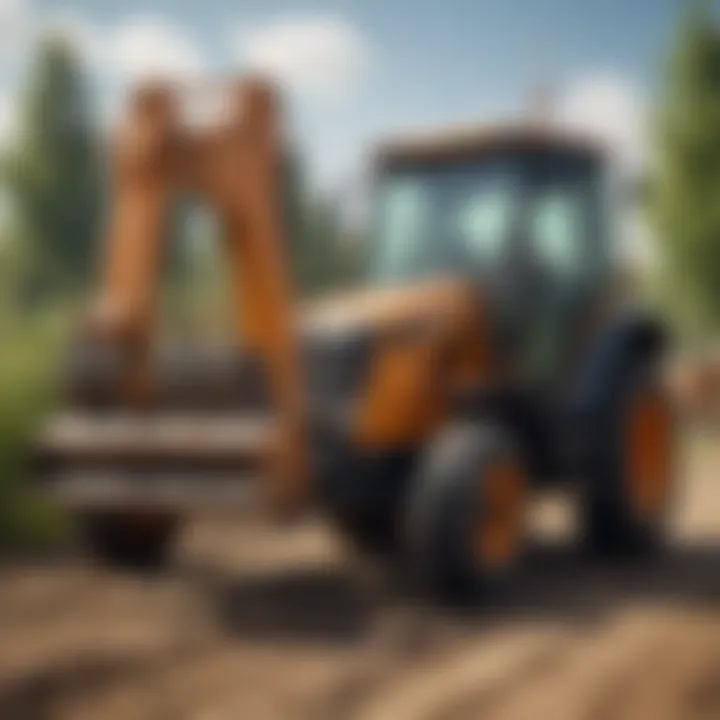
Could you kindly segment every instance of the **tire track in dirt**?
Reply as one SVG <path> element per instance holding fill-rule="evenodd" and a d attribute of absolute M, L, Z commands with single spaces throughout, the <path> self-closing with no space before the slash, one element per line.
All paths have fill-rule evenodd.
<path fill-rule="evenodd" d="M 170 666 L 174 663 L 182 661 L 181 656 L 176 649 L 163 649 L 142 654 L 132 653 L 104 653 L 100 651 L 91 651 L 72 657 L 65 657 L 58 661 L 48 662 L 26 674 L 10 678 L 0 685 L 0 716 L 5 720 L 43 720 L 47 718 L 55 718 L 64 704 L 77 697 L 95 698 L 121 684 L 138 683 L 154 668 Z"/>
<path fill-rule="evenodd" d="M 440 610 L 427 611 L 403 602 L 370 598 L 354 604 L 369 614 L 351 635 L 343 633 L 333 618 L 327 628 L 317 625 L 314 590 L 294 595 L 285 578 L 276 593 L 274 582 L 251 580 L 241 582 L 243 602 L 247 602 L 247 582 L 271 590 L 272 605 L 264 606 L 261 592 L 246 609 L 269 634 L 229 634 L 217 615 L 216 599 L 198 592 L 195 579 L 162 578 L 151 583 L 90 572 L 91 582 L 82 581 L 87 596 L 73 608 L 65 602 L 42 618 L 28 613 L 13 627 L 0 648 L 0 717 L 23 720 L 144 720 L 233 720 L 247 717 L 256 720 L 479 720 L 484 717 L 500 720 L 572 720 L 696 718 L 702 720 L 716 717 L 720 695 L 715 689 L 720 653 L 720 613 L 711 610 L 671 607 L 653 610 L 643 601 L 634 609 L 622 606 L 599 616 L 520 618 L 497 611 L 477 619 L 456 618 Z M 318 631 L 319 635 L 275 633 L 271 624 L 298 600 L 296 615 L 303 632 Z M 299 575 L 303 584 L 315 578 L 325 592 L 332 570 L 318 576 Z M 221 581 L 207 589 L 212 597 L 221 591 Z M 344 593 L 334 599 L 345 604 Z"/>
<path fill-rule="evenodd" d="M 631 613 L 630 617 L 617 619 L 592 630 L 578 633 L 574 640 L 572 649 L 562 657 L 561 661 L 530 683 L 518 684 L 512 697 L 492 708 L 490 716 L 508 720 L 534 720 L 538 718 L 551 718 L 555 720 L 594 720 L 600 717 L 613 718 L 613 715 L 599 714 L 599 708 L 623 689 L 624 682 L 632 675 L 633 669 L 646 663 L 660 647 L 657 637 L 659 627 Z M 469 711 L 464 717 L 471 717 Z"/>
<path fill-rule="evenodd" d="M 670 720 L 681 717 L 688 720 L 720 717 L 720 623 L 717 617 L 708 616 L 692 617 L 685 614 L 677 618 L 669 618 L 664 627 L 655 631 L 661 638 L 656 652 L 649 657 L 647 662 L 637 668 L 633 676 L 634 682 L 621 702 L 615 702 L 611 714 L 605 715 L 620 720 L 633 720 L 637 718 L 651 718 L 659 720 Z"/>
<path fill-rule="evenodd" d="M 566 639 L 559 634 L 549 632 L 536 634 L 520 633 L 513 637 L 496 640 L 490 639 L 485 643 L 444 656 L 431 657 L 420 668 L 403 673 L 391 682 L 386 682 L 361 706 L 346 716 L 355 720 L 382 720 L 386 718 L 428 720 L 435 718 L 449 718 L 458 699 L 472 698 L 474 712 L 479 713 L 494 702 L 496 698 L 512 691 L 512 685 L 532 677 L 547 663 L 552 664 L 564 650 Z"/>

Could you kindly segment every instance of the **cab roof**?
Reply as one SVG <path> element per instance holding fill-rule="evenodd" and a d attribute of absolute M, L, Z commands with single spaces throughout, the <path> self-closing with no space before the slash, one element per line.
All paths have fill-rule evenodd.
<path fill-rule="evenodd" d="M 471 160 L 491 152 L 556 151 L 565 151 L 602 162 L 607 154 L 600 142 L 585 134 L 542 123 L 517 122 L 488 125 L 478 124 L 442 128 L 390 138 L 380 143 L 376 151 L 376 160 L 381 167 L 389 167 L 419 164 L 431 164 L 437 162 Z"/>

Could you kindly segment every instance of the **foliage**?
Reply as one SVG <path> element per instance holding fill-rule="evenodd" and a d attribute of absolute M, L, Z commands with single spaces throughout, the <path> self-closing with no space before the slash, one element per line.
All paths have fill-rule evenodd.
<path fill-rule="evenodd" d="M 46 298 L 59 291 L 67 291 L 86 281 L 92 260 L 100 207 L 101 171 L 94 124 L 90 112 L 82 70 L 69 43 L 58 37 L 47 37 L 41 41 L 29 75 L 21 106 L 21 134 L 6 164 L 7 181 L 19 223 L 18 238 L 33 261 L 28 265 L 25 291 L 32 298 Z"/>
<path fill-rule="evenodd" d="M 31 442 L 39 423 L 53 405 L 60 357 L 78 289 L 88 275 L 100 205 L 99 163 L 96 154 L 93 123 L 87 109 L 84 80 L 69 45 L 57 38 L 46 38 L 40 43 L 23 97 L 21 132 L 2 160 L 3 188 L 11 206 L 10 220 L 3 218 L 0 245 L 0 377 L 0 552 L 16 549 L 55 545 L 64 533 L 64 522 L 59 512 L 37 498 L 27 484 L 32 462 Z"/>
<path fill-rule="evenodd" d="M 303 178 L 301 164 L 298 155 L 288 151 L 285 172 L 285 197 L 286 231 L 290 258 L 296 284 L 301 295 L 314 295 L 330 289 L 350 284 L 356 280 L 360 269 L 360 259 L 355 240 L 344 232 L 336 203 L 329 197 L 308 191 L 308 184 Z"/>
<path fill-rule="evenodd" d="M 160 324 L 171 335 L 189 340 L 222 339 L 232 332 L 233 315 L 232 296 L 222 234 L 216 219 L 210 208 L 188 196 L 177 197 L 174 204 L 167 241 L 168 245 L 161 281 L 160 294 Z"/>
<path fill-rule="evenodd" d="M 53 408 L 57 394 L 58 370 L 81 293 L 91 270 L 97 244 L 104 186 L 98 140 L 99 133 L 89 109 L 87 86 L 71 46 L 58 37 L 47 37 L 39 44 L 23 96 L 21 126 L 23 131 L 0 168 L 4 188 L 8 188 L 13 208 L 13 226 L 0 228 L 0 377 L 0 551 L 56 544 L 64 536 L 65 524 L 58 512 L 37 500 L 27 482 L 32 472 L 31 443 L 40 422 Z M 179 197 L 171 218 L 168 242 L 173 244 L 160 297 L 162 318 L 179 327 L 206 332 L 219 328 L 227 330 L 232 312 L 227 272 L 218 231 L 208 215 L 183 196 Z M 288 154 L 285 209 L 290 263 L 301 294 L 312 294 L 352 280 L 358 267 L 356 247 L 344 237 L 334 202 L 309 192 L 297 155 Z"/>
<path fill-rule="evenodd" d="M 685 334 L 695 338 L 707 337 L 720 331 L 720 170 L 720 30 L 706 3 L 690 4 L 677 34 L 674 48 L 667 63 L 657 114 L 655 172 L 651 181 L 650 218 L 661 244 L 663 273 L 662 290 L 671 314 Z"/>
<path fill-rule="evenodd" d="M 61 514 L 35 497 L 25 481 L 30 472 L 31 454 L 30 443 L 40 421 L 52 406 L 56 390 L 56 372 L 69 318 L 67 308 L 33 315 L 18 312 L 14 306 L 3 303 L 0 318 L 0 345 L 6 350 L 0 358 L 0 495 L 0 553 L 12 549 L 55 546 L 64 535 L 64 524 Z"/>
<path fill-rule="evenodd" d="M 209 210 L 192 196 L 180 195 L 175 198 L 167 240 L 168 244 L 160 294 L 162 327 L 174 336 L 206 337 L 227 336 L 233 329 L 234 299 L 224 253 L 222 232 Z M 283 205 L 284 221 L 284 234 L 292 281 L 298 294 L 306 297 L 353 283 L 358 275 L 360 264 L 359 243 L 342 229 L 335 203 L 326 196 L 309 192 L 298 153 L 287 150 L 283 173 L 284 191 Z"/>

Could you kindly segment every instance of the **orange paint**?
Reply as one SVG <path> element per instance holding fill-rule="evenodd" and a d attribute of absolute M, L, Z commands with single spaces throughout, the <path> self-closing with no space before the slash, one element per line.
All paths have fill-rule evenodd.
<path fill-rule="evenodd" d="M 629 410 L 626 431 L 626 441 L 627 470 L 630 486 L 630 497 L 635 509 L 640 516 L 651 518 L 656 516 L 664 510 L 667 498 L 671 474 L 672 434 L 672 423 L 670 410 L 666 400 L 657 392 L 647 391 L 636 397 Z"/>
<path fill-rule="evenodd" d="M 482 493 L 477 520 L 475 539 L 475 554 L 480 567 L 503 567 L 515 560 L 520 548 L 524 523 L 524 516 L 526 481 L 524 474 L 511 460 L 506 459 L 494 463 L 485 470 L 485 475 L 482 479 Z"/>

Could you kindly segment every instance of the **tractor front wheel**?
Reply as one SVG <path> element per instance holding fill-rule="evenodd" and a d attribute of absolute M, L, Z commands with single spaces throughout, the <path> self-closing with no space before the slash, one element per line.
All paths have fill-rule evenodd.
<path fill-rule="evenodd" d="M 492 426 L 460 423 L 447 428 L 432 444 L 411 487 L 405 536 L 409 565 L 422 590 L 450 599 L 465 599 L 509 576 L 509 572 L 515 567 L 524 546 L 527 476 L 520 459 L 509 441 L 499 429 Z"/>

